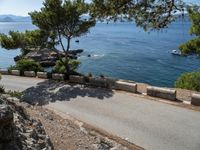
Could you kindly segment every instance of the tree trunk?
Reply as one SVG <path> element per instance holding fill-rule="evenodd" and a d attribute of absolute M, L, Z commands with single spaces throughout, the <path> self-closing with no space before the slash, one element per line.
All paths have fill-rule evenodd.
<path fill-rule="evenodd" d="M 71 37 L 68 37 L 67 40 L 67 47 L 66 51 L 68 52 L 70 48 Z"/>
<path fill-rule="evenodd" d="M 67 40 L 67 48 L 65 54 L 66 63 L 65 66 L 67 72 L 67 76 L 69 76 L 71 72 L 69 64 L 69 58 L 68 54 L 70 47 L 71 37 L 68 37 Z"/>

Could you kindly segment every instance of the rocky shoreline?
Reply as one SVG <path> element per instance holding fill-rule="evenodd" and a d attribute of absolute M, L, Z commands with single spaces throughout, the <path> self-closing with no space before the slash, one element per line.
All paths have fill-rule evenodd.
<path fill-rule="evenodd" d="M 16 56 L 14 59 L 14 61 L 17 61 L 24 58 L 26 59 L 33 60 L 41 64 L 41 66 L 46 67 L 50 67 L 55 66 L 56 62 L 59 58 L 60 56 L 63 57 L 66 55 L 62 52 L 57 50 L 52 50 L 45 48 L 44 49 L 40 49 L 36 50 L 35 49 L 30 51 L 29 53 L 24 56 Z M 79 49 L 75 50 L 70 50 L 68 53 L 69 57 L 72 59 L 77 59 L 80 54 L 84 52 L 84 50 L 82 49 Z"/>

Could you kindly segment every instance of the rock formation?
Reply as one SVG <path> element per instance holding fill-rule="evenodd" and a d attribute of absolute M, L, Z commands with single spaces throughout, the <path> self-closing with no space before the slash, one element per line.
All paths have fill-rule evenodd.
<path fill-rule="evenodd" d="M 38 149 L 45 150 L 53 150 L 53 147 L 49 138 L 46 134 L 43 126 L 40 121 L 37 120 L 28 116 L 23 107 L 17 105 L 13 102 L 11 102 L 12 98 L 10 98 L 7 96 L 0 96 L 0 150 L 34 150 Z M 17 99 L 12 99 L 15 100 Z"/>

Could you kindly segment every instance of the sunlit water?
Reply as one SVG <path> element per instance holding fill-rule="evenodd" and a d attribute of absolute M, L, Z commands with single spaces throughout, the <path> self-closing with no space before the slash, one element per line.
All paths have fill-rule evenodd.
<path fill-rule="evenodd" d="M 79 59 L 82 63 L 78 71 L 85 74 L 90 72 L 96 75 L 105 74 L 103 75 L 119 78 L 133 80 L 135 81 L 148 83 L 152 85 L 163 86 L 167 86 L 171 87 L 174 86 L 174 82 L 180 74 L 200 68 L 200 60 L 195 56 L 184 57 L 174 56 L 170 54 L 170 50 L 177 49 L 180 44 L 192 38 L 188 33 L 188 31 L 191 23 L 179 21 L 172 24 L 167 30 L 156 32 L 146 33 L 141 29 L 134 26 L 136 25 L 129 23 L 118 23 L 112 24 L 98 23 L 95 27 L 91 29 L 90 33 L 80 38 L 79 37 L 80 43 L 76 43 L 72 40 L 72 49 L 79 48 L 86 50 Z M 35 27 L 30 23 L 0 23 L 0 33 L 8 33 L 9 30 L 17 30 L 21 31 L 35 29 Z M 13 57 L 19 54 L 20 50 L 8 51 L 0 48 L 0 68 L 5 68 L 13 64 L 14 64 Z M 91 54 L 91 58 L 86 57 Z"/>

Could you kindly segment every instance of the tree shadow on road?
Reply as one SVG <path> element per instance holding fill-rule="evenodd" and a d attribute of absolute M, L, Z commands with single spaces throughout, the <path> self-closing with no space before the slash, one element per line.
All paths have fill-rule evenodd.
<path fill-rule="evenodd" d="M 52 80 L 48 80 L 37 84 L 37 86 L 29 88 L 26 90 L 22 92 L 22 101 L 24 101 L 30 104 L 35 105 L 45 105 L 49 103 L 49 102 L 62 101 L 71 101 L 69 100 L 79 97 L 77 96 L 84 97 L 89 97 L 96 98 L 99 100 L 103 100 L 104 98 L 108 98 L 113 96 L 113 91 L 111 90 L 106 89 L 94 88 L 84 87 L 80 85 L 67 84 L 64 82 L 57 82 Z"/>

